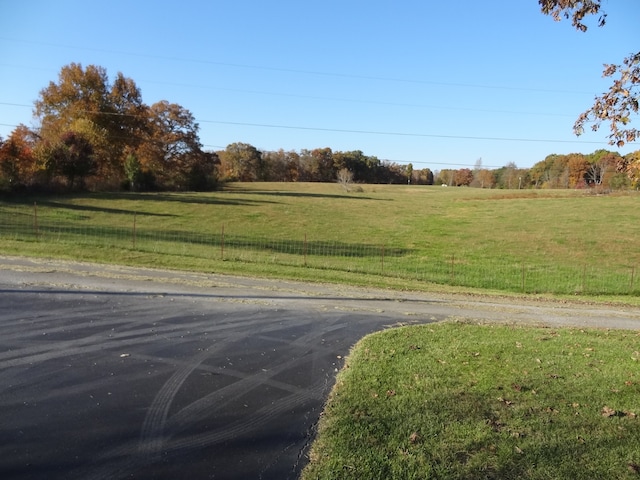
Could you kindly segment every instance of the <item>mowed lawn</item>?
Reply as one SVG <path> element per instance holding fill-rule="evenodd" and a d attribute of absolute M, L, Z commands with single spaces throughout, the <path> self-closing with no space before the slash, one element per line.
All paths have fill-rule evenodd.
<path fill-rule="evenodd" d="M 559 479 L 634 479 L 640 477 L 640 338 L 639 332 L 601 330 L 530 328 L 502 325 L 485 325 L 453 322 L 398 328 L 368 336 L 356 345 L 339 375 L 319 425 L 319 435 L 311 449 L 310 462 L 302 476 L 303 480 L 320 479 Z"/>
<path fill-rule="evenodd" d="M 433 283 L 531 293 L 636 295 L 640 290 L 637 268 L 640 264 L 640 211 L 637 207 L 640 196 L 634 192 L 596 196 L 582 190 L 490 190 L 428 186 L 386 185 L 361 185 L 354 191 L 346 191 L 336 184 L 292 183 L 237 183 L 213 193 L 94 194 L 0 200 L 0 224 L 7 224 L 6 219 L 19 217 L 29 231 L 39 226 L 38 234 L 24 239 L 3 226 L 0 252 L 69 257 L 80 259 L 193 270 L 264 275 L 422 289 Z M 282 242 L 280 247 L 263 247 L 260 256 L 233 256 L 202 244 L 224 235 L 230 248 L 232 238 L 253 246 L 260 242 Z M 311 255 L 303 261 L 301 251 L 314 248 L 322 255 L 322 242 L 338 242 L 340 253 L 351 257 L 349 262 L 318 264 L 324 271 L 296 267 L 313 265 Z M 68 239 L 52 226 L 52 234 L 44 235 L 44 224 L 53 223 L 74 229 L 79 234 L 88 228 L 107 239 L 97 246 L 78 237 Z M 109 241 L 118 237 L 119 247 L 113 249 Z M 297 248 L 297 254 L 282 260 L 286 253 Z M 364 278 L 356 273 L 376 274 L 377 278 Z M 228 261 L 247 257 L 252 261 Z M 177 241 L 167 247 L 169 238 Z"/>

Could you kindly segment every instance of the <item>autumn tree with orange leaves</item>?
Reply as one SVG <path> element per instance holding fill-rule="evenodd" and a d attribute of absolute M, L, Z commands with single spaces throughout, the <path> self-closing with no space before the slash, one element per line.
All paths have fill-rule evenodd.
<path fill-rule="evenodd" d="M 211 189 L 215 184 L 216 154 L 204 152 L 198 136 L 198 125 L 190 111 L 181 106 L 164 100 L 148 107 L 142 100 L 141 92 L 133 80 L 118 72 L 112 84 L 104 67 L 90 65 L 85 68 L 79 64 L 73 63 L 62 68 L 57 81 L 42 89 L 33 111 L 40 124 L 37 132 L 41 161 L 49 174 L 66 180 L 69 187 L 84 185 L 85 178 L 93 176 L 98 187 L 104 189 L 117 189 L 121 187 L 164 190 Z M 86 154 L 74 156 L 80 150 Z"/>
<path fill-rule="evenodd" d="M 36 140 L 32 132 L 25 125 L 19 125 L 4 142 L 0 142 L 0 189 L 13 190 L 20 190 L 31 185 L 38 170 L 37 160 L 34 151 L 36 144 Z"/>

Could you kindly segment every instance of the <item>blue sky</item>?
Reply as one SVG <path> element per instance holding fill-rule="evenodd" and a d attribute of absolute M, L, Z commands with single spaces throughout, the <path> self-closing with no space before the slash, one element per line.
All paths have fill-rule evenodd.
<path fill-rule="evenodd" d="M 329 147 L 335 150 L 359 150 L 378 158 L 435 170 L 474 165 L 480 157 L 485 167 L 499 167 L 513 161 L 520 167 L 529 167 L 552 153 L 591 152 L 600 148 L 616 149 L 607 144 L 608 125 L 577 138 L 571 130 L 576 117 L 591 105 L 594 97 L 607 89 L 610 81 L 601 77 L 603 63 L 617 63 L 639 48 L 640 1 L 636 0 L 602 1 L 609 20 L 604 28 L 597 28 L 595 17 L 586 33 L 577 32 L 568 21 L 558 23 L 540 13 L 537 0 L 448 1 L 406 0 L 314 0 L 155 1 L 115 0 L 107 2 L 75 1 L 0 0 L 0 136 L 6 137 L 18 123 L 32 125 L 32 107 L 41 90 L 58 77 L 61 67 L 72 62 L 105 67 L 112 80 L 118 71 L 136 82 L 147 105 L 163 99 L 190 109 L 200 126 L 200 138 L 206 149 L 219 150 L 234 142 L 245 142 L 264 150 L 295 150 Z M 637 143 L 619 149 L 622 154 L 639 149 Z"/>

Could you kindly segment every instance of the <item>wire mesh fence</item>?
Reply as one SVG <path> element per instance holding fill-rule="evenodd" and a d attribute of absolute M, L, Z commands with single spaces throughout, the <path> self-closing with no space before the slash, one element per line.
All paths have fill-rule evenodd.
<path fill-rule="evenodd" d="M 543 293 L 597 295 L 637 295 L 640 291 L 636 269 L 634 265 L 609 266 L 598 263 L 587 263 L 574 265 L 524 261 L 500 252 L 491 257 L 478 258 L 461 252 L 433 256 L 421 251 L 368 243 L 349 243 L 336 240 L 316 240 L 305 235 L 301 238 L 271 238 L 238 234 L 227 230 L 221 225 L 217 233 L 206 233 L 168 229 L 154 221 L 154 228 L 140 227 L 140 217 L 134 214 L 128 216 L 128 225 L 97 225 L 77 217 L 69 221 L 68 215 L 50 211 L 48 215 L 38 215 L 36 208 L 32 213 L 23 208 L 2 208 L 0 212 L 0 239 L 27 242 L 113 249 L 115 259 L 118 251 L 133 251 L 198 258 L 210 263 L 235 261 L 268 265 L 330 270 L 383 276 L 448 285 L 527 293 Z"/>

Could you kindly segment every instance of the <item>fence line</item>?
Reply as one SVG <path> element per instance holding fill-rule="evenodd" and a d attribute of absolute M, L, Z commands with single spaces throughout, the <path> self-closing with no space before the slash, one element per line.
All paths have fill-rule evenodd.
<path fill-rule="evenodd" d="M 518 259 L 499 257 L 475 261 L 463 252 L 424 258 L 424 252 L 367 243 L 348 243 L 335 240 L 314 240 L 305 235 L 300 239 L 252 237 L 230 233 L 223 224 L 217 234 L 142 228 L 137 213 L 132 213 L 130 225 L 99 226 L 64 220 L 64 209 L 56 210 L 63 219 L 47 218 L 38 211 L 36 204 L 31 215 L 23 209 L 0 209 L 0 238 L 16 241 L 87 245 L 160 254 L 179 255 L 198 258 L 214 263 L 233 261 L 330 270 L 376 275 L 448 285 L 531 293 L 635 295 L 640 293 L 637 286 L 635 265 L 613 268 L 597 264 L 559 265 L 548 263 L 530 264 Z"/>

